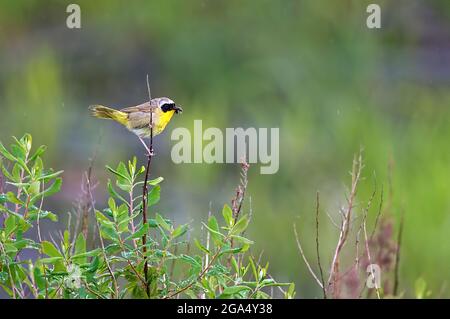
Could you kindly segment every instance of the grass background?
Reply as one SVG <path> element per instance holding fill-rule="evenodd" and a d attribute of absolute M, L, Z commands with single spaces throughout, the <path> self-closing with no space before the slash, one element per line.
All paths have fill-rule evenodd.
<path fill-rule="evenodd" d="M 0 139 L 7 144 L 12 135 L 32 134 L 36 144 L 48 144 L 50 166 L 65 170 L 63 192 L 51 205 L 60 213 L 62 222 L 79 192 L 82 172 L 89 164 L 89 158 L 96 151 L 95 174 L 102 184 L 106 178 L 105 165 L 125 160 L 142 151 L 137 139 L 115 124 L 89 118 L 87 105 L 97 103 L 120 107 L 142 103 L 146 98 L 145 74 L 150 73 L 153 96 L 168 96 L 183 105 L 185 112 L 171 123 L 165 134 L 157 138 L 153 174 L 165 177 L 159 212 L 181 222 L 192 221 L 192 228 L 198 229 L 210 206 L 218 214 L 223 204 L 230 200 L 239 177 L 237 165 L 173 164 L 170 158 L 170 131 L 177 126 L 192 129 L 194 119 L 203 119 L 203 127 L 280 127 L 280 169 L 277 175 L 260 175 L 256 164 L 250 172 L 249 193 L 252 197 L 253 221 L 248 233 L 271 266 L 272 275 L 281 281 L 296 281 L 299 297 L 320 296 L 320 291 L 308 273 L 296 250 L 292 224 L 297 223 L 307 255 L 314 259 L 314 212 L 316 191 L 320 191 L 322 210 L 336 217 L 340 205 L 344 204 L 353 155 L 363 148 L 365 161 L 364 180 L 358 196 L 358 202 L 368 201 L 375 184 L 387 190 L 391 170 L 393 197 L 391 213 L 396 220 L 405 211 L 405 228 L 400 274 L 401 286 L 407 296 L 413 295 L 414 280 L 422 276 L 431 288 L 433 297 L 450 297 L 448 266 L 450 262 L 448 231 L 450 224 L 450 154 L 448 143 L 450 136 L 450 2 L 441 0 L 376 1 L 382 6 L 382 29 L 369 31 L 366 26 L 366 7 L 371 1 L 316 1 L 310 0 L 262 1 L 77 1 L 82 11 L 82 29 L 70 30 L 65 26 L 67 1 L 3 1 L 0 8 Z M 322 262 L 329 265 L 337 233 L 325 216 L 322 221 Z M 107 201 L 106 187 L 97 191 L 98 200 Z"/>

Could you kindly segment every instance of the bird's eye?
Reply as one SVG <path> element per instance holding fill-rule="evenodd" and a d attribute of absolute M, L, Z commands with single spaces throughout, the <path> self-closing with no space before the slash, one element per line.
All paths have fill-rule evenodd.
<path fill-rule="evenodd" d="M 166 103 L 162 105 L 161 108 L 162 111 L 165 112 L 169 111 L 174 109 L 175 105 L 174 103 Z"/>

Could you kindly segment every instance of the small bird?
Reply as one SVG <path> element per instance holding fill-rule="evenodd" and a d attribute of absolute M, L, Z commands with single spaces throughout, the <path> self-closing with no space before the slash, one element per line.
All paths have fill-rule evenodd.
<path fill-rule="evenodd" d="M 165 96 L 160 98 L 155 98 L 148 102 L 135 106 L 125 108 L 118 110 L 108 107 L 100 105 L 91 105 L 89 108 L 93 116 L 102 119 L 111 119 L 125 126 L 130 131 L 136 134 L 149 153 L 151 153 L 143 139 L 144 138 L 149 138 L 151 134 L 150 123 L 150 119 L 152 118 L 153 137 L 160 134 L 165 128 L 175 114 L 181 113 L 183 111 L 181 107 L 175 104 L 175 102 Z"/>

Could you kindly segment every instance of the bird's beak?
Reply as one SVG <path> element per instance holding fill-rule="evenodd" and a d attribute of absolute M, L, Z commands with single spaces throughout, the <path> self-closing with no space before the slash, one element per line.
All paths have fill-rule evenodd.
<path fill-rule="evenodd" d="M 183 111 L 183 110 L 180 106 L 176 105 L 175 106 L 173 109 L 174 109 L 176 114 L 184 112 Z"/>

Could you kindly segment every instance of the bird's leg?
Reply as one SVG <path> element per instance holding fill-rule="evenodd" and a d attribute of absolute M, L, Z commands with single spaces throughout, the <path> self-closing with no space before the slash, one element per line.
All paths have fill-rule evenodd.
<path fill-rule="evenodd" d="M 149 156 L 153 156 L 154 154 L 148 147 L 144 140 L 140 137 L 138 137 L 141 142 L 144 146 L 147 152 L 148 157 Z"/>

